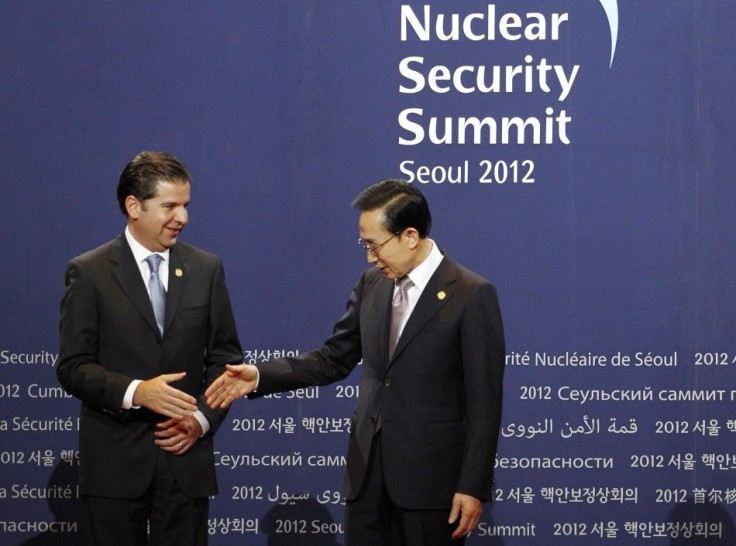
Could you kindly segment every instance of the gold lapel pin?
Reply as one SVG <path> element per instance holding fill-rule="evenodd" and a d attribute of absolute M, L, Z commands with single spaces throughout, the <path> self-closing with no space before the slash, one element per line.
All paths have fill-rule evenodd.
<path fill-rule="evenodd" d="M 176 268 L 175 271 L 175 276 L 177 277 L 181 277 L 183 276 L 183 272 L 181 268 Z"/>
<path fill-rule="evenodd" d="M 443 290 L 442 290 L 438 292 L 437 295 L 438 300 L 443 301 L 446 297 L 446 292 Z"/>

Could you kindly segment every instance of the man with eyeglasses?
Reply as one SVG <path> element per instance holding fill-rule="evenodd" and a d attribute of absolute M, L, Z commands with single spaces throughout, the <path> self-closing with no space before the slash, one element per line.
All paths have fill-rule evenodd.
<path fill-rule="evenodd" d="M 246 394 L 249 398 L 342 380 L 363 360 L 360 395 L 351 423 L 344 488 L 346 500 L 345 537 L 347 546 L 432 545 L 462 544 L 465 536 L 477 526 L 484 501 L 492 499 L 494 463 L 501 419 L 505 348 L 502 321 L 495 289 L 489 282 L 445 256 L 429 237 L 432 219 L 427 202 L 419 190 L 402 180 L 386 180 L 365 188 L 355 199 L 352 206 L 360 211 L 359 240 L 372 267 L 364 273 L 352 291 L 346 311 L 321 349 L 256 365 L 233 365 L 205 391 L 211 407 L 225 407 Z"/>

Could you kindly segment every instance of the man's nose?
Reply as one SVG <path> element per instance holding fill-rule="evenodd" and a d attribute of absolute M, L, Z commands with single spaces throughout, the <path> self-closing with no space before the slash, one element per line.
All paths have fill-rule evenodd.
<path fill-rule="evenodd" d="M 188 213 L 187 209 L 182 207 L 183 208 L 177 209 L 174 219 L 183 225 L 187 223 L 188 221 Z"/>

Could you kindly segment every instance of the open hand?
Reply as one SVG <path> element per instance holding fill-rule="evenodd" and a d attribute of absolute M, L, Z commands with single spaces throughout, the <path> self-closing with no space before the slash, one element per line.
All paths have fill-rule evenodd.
<path fill-rule="evenodd" d="M 197 410 L 196 399 L 190 395 L 169 385 L 171 383 L 183 379 L 187 373 L 182 372 L 171 374 L 163 374 L 139 384 L 134 393 L 133 406 L 142 406 L 156 413 L 179 420 L 185 415 L 189 415 Z"/>
<path fill-rule="evenodd" d="M 213 408 L 226 408 L 236 399 L 241 398 L 254 391 L 257 385 L 258 373 L 255 366 L 246 364 L 234 365 L 227 364 L 226 371 L 211 384 L 204 393 L 207 398 L 207 404 Z"/>

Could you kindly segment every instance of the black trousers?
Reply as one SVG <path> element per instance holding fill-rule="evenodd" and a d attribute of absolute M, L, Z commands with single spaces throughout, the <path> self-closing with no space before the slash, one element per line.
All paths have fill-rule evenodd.
<path fill-rule="evenodd" d="M 82 496 L 83 514 L 83 528 L 86 545 L 103 546 L 175 546 L 206 546 L 208 538 L 208 497 L 200 498 L 192 498 L 185 495 L 179 487 L 169 467 L 166 457 L 163 452 L 159 456 L 153 480 L 145 494 L 139 498 L 127 499 L 87 496 Z"/>
<path fill-rule="evenodd" d="M 358 498 L 352 501 L 347 501 L 345 512 L 345 534 L 346 546 L 458 546 L 464 544 L 464 539 L 452 540 L 451 535 L 457 525 L 449 525 L 447 521 L 450 513 L 450 509 L 436 510 L 407 510 L 393 502 L 386 488 L 383 469 L 383 457 L 380 431 L 374 438 L 369 459 L 365 482 Z"/>

